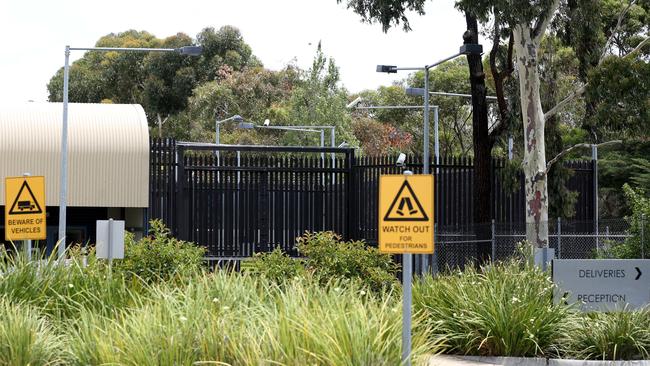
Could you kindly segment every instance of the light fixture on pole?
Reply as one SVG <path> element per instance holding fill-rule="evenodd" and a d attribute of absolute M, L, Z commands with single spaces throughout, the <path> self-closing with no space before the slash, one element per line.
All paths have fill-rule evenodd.
<path fill-rule="evenodd" d="M 68 183 L 67 179 L 68 171 L 68 118 L 69 60 L 71 51 L 92 51 L 115 52 L 155 52 L 166 53 L 171 52 L 189 56 L 199 56 L 202 52 L 202 46 L 185 46 L 178 48 L 130 48 L 108 47 L 89 47 L 79 48 L 66 45 L 65 50 L 64 75 L 63 78 L 63 116 L 61 140 L 61 159 L 59 209 L 58 256 L 59 260 L 64 260 L 66 247 L 65 239 L 66 235 L 67 193 Z"/>
<path fill-rule="evenodd" d="M 429 163 L 429 115 L 430 111 L 429 100 L 429 70 L 434 67 L 459 56 L 473 54 L 482 54 L 482 45 L 478 44 L 463 44 L 460 48 L 458 53 L 438 61 L 432 64 L 421 67 L 400 67 L 392 65 L 377 65 L 376 70 L 377 72 L 390 73 L 395 73 L 398 71 L 406 70 L 411 71 L 425 71 L 425 77 L 424 79 L 425 85 L 424 91 L 420 94 L 416 94 L 424 96 L 424 124 L 423 128 L 424 136 L 424 150 L 423 173 L 428 175 L 430 170 Z"/>

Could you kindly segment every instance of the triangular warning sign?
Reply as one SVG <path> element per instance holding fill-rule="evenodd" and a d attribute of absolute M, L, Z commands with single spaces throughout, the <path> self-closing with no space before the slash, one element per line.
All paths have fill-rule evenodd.
<path fill-rule="evenodd" d="M 405 180 L 397 193 L 384 217 L 384 221 L 429 221 L 429 218 L 407 180 Z"/>
<path fill-rule="evenodd" d="M 10 215 L 29 214 L 39 214 L 43 212 L 30 187 L 26 180 L 25 180 L 22 185 L 18 192 L 9 212 Z"/>

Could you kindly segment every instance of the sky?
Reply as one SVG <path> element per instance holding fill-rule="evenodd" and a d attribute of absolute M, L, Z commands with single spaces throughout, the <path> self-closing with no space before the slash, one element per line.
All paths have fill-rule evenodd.
<path fill-rule="evenodd" d="M 377 64 L 405 66 L 423 66 L 456 53 L 462 42 L 462 34 L 466 28 L 463 15 L 453 7 L 454 0 L 428 1 L 425 8 L 426 15 L 410 14 L 411 32 L 402 32 L 401 25 L 383 34 L 380 24 L 362 23 L 359 16 L 334 0 L 186 0 L 182 1 L 116 0 L 101 2 L 89 0 L 0 0 L 0 103 L 35 101 L 47 101 L 46 85 L 55 72 L 64 65 L 64 49 L 67 44 L 73 47 L 92 47 L 101 36 L 133 29 L 149 31 L 160 39 L 182 31 L 194 38 L 203 28 L 230 25 L 239 28 L 245 40 L 266 68 L 279 70 L 292 61 L 302 68 L 309 68 L 320 40 L 324 54 L 333 58 L 340 69 L 343 86 L 353 93 L 378 87 L 406 77 L 406 73 L 389 74 L 377 73 L 375 69 Z M 71 61 L 82 57 L 82 51 L 72 51 Z"/>

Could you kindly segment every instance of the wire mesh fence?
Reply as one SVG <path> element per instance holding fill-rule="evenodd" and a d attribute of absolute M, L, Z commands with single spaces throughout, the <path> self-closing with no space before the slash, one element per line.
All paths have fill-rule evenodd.
<path fill-rule="evenodd" d="M 426 256 L 414 256 L 414 270 L 419 273 L 430 270 L 435 272 L 464 267 L 481 261 L 504 261 L 516 254 L 518 244 L 527 239 L 527 225 L 514 223 L 493 223 L 481 225 L 436 226 L 435 254 Z M 577 221 L 557 219 L 542 223 L 538 228 L 530 226 L 531 231 L 548 232 L 548 247 L 555 249 L 555 259 L 583 259 L 612 257 L 612 249 L 622 245 L 638 245 L 640 250 L 627 251 L 637 258 L 645 259 L 650 243 L 647 232 L 643 230 L 631 230 L 630 221 L 626 219 L 612 219 L 596 221 Z M 641 229 L 649 224 L 644 222 L 640 225 Z"/>

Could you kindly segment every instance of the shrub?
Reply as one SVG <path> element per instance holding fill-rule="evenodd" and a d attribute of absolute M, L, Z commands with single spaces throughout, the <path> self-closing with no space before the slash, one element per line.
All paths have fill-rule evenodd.
<path fill-rule="evenodd" d="M 549 277 L 539 269 L 523 261 L 512 260 L 508 262 L 476 269 L 468 265 L 464 271 L 436 278 L 428 276 L 414 284 L 413 301 L 415 310 L 423 313 L 436 338 L 444 339 L 446 351 L 450 353 L 489 356 L 551 356 L 558 353 L 557 342 L 566 332 L 571 315 L 570 308 L 562 304 L 553 304 L 552 297 L 554 286 Z"/>
<path fill-rule="evenodd" d="M 318 277 L 326 281 L 332 278 L 342 278 L 360 280 L 375 291 L 391 287 L 396 284 L 397 280 L 396 276 L 399 266 L 394 263 L 389 255 L 382 253 L 376 248 L 369 247 L 362 241 L 342 241 L 340 236 L 332 232 L 323 232 L 311 233 L 307 232 L 301 237 L 297 239 L 297 250 L 306 257 L 305 263 L 308 270 Z"/>
<path fill-rule="evenodd" d="M 604 257 L 610 257 L 623 259 L 630 258 L 641 258 L 642 244 L 646 257 L 650 252 L 650 198 L 645 195 L 645 191 L 640 189 L 635 190 L 625 183 L 623 189 L 628 204 L 632 210 L 632 215 L 626 217 L 626 221 L 629 223 L 631 236 L 622 243 L 615 244 L 604 253 Z M 641 233 L 642 229 L 645 235 L 643 243 Z"/>
<path fill-rule="evenodd" d="M 125 273 L 128 277 L 133 275 L 149 283 L 171 280 L 176 277 L 191 274 L 198 271 L 202 268 L 205 249 L 192 243 L 182 241 L 172 237 L 169 229 L 159 220 L 152 220 L 149 235 L 136 242 L 130 233 L 126 233 L 124 259 L 113 261 L 113 267 L 116 271 Z"/>
<path fill-rule="evenodd" d="M 643 310 L 631 311 L 620 311 L 608 313 L 589 313 L 582 316 L 562 342 L 567 356 L 580 359 L 621 360 L 638 360 L 650 358 L 650 307 Z"/>
<path fill-rule="evenodd" d="M 292 258 L 286 254 L 278 247 L 271 252 L 265 253 L 256 253 L 251 262 L 250 270 L 275 283 L 280 283 L 288 279 L 304 274 L 305 268 L 302 260 L 298 259 Z"/>
<path fill-rule="evenodd" d="M 12 366 L 27 365 L 65 365 L 64 358 L 63 343 L 60 337 L 56 335 L 44 318 L 38 316 L 34 309 L 24 304 L 14 305 L 0 296 L 0 365 Z"/>

